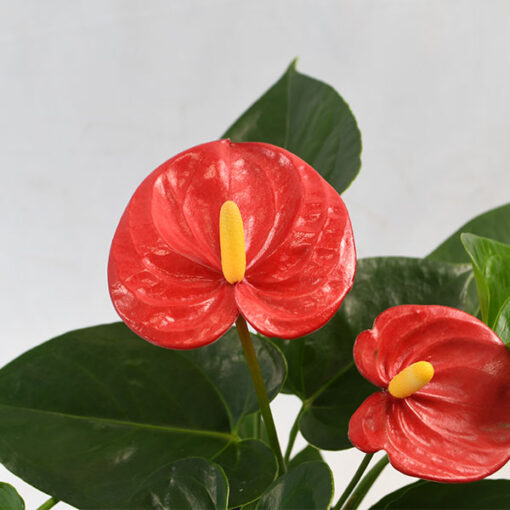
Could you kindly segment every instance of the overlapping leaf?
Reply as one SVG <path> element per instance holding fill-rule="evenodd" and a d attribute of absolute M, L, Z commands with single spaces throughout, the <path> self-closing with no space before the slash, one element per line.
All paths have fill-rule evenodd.
<path fill-rule="evenodd" d="M 222 469 L 217 465 L 203 458 L 188 458 L 177 461 L 165 466 L 149 476 L 144 482 L 138 493 L 134 495 L 130 503 L 133 508 L 152 508 L 156 510 L 176 509 L 183 510 L 195 510 L 199 508 L 203 510 L 227 510 L 228 493 L 229 489 L 227 479 Z"/>
<path fill-rule="evenodd" d="M 0 510 L 25 510 L 25 504 L 23 500 L 18 493 L 15 488 L 8 484 L 4 482 L 0 482 Z"/>
<path fill-rule="evenodd" d="M 454 263 L 466 263 L 471 261 L 463 246 L 460 239 L 460 233 L 470 233 L 490 238 L 500 242 L 510 244 L 510 203 L 506 205 L 493 209 L 472 219 L 461 227 L 432 252 L 428 255 L 428 259 Z"/>
<path fill-rule="evenodd" d="M 285 148 L 302 158 L 319 172 L 341 194 L 356 177 L 360 168 L 361 136 L 354 117 L 348 105 L 331 86 L 298 72 L 294 61 L 279 80 L 240 117 L 222 136 L 236 142 L 256 141 L 269 143 Z"/>
<path fill-rule="evenodd" d="M 342 304 L 339 311 L 327 325 L 312 335 L 291 341 L 275 340 L 286 356 L 289 372 L 284 391 L 296 394 L 303 401 L 304 409 L 300 422 L 300 431 L 309 442 L 322 449 L 342 449 L 351 447 L 347 434 L 349 419 L 360 404 L 375 388 L 360 376 L 353 362 L 352 349 L 355 338 L 361 331 L 371 327 L 376 316 L 389 307 L 404 304 L 437 304 L 455 307 L 471 312 L 476 306 L 467 291 L 470 281 L 473 277 L 471 267 L 466 264 L 461 265 L 407 258 L 374 258 L 360 260 L 353 289 Z"/>
<path fill-rule="evenodd" d="M 389 494 L 372 506 L 370 510 L 431 510 L 435 509 L 448 510 L 498 510 L 510 508 L 510 480 L 487 480 L 466 484 L 442 484 L 421 480 L 415 483 L 408 485 Z"/>
<path fill-rule="evenodd" d="M 236 430 L 239 418 L 256 407 L 253 388 L 239 342 L 231 331 L 215 343 L 198 351 L 171 351 L 156 347 L 138 338 L 122 323 L 74 331 L 50 341 L 26 353 L 0 371 L 0 459 L 7 468 L 39 489 L 80 508 L 127 508 L 141 497 L 140 492 L 149 477 L 173 462 L 188 457 L 203 457 L 214 461 L 227 451 L 238 456 L 244 471 L 240 476 L 229 462 L 229 477 L 243 477 L 252 494 L 261 494 L 276 472 L 276 462 L 269 448 L 260 442 L 240 442 Z M 285 376 L 285 364 L 276 350 L 265 341 L 256 338 L 254 343 L 271 396 L 275 395 Z M 250 455 L 250 463 L 242 460 L 247 451 L 251 454 L 253 443 L 257 444 L 257 456 Z M 253 475 L 260 471 L 267 473 L 264 479 Z M 231 497 L 243 496 L 231 490 Z M 235 395 L 231 388 L 236 388 L 240 395 Z M 251 474 L 245 464 L 252 467 Z"/>
<path fill-rule="evenodd" d="M 290 470 L 271 485 L 262 496 L 256 506 L 256 510 L 297 510 L 327 510 L 333 496 L 333 478 L 329 467 L 323 462 L 314 461 L 302 463 Z"/>
<path fill-rule="evenodd" d="M 487 238 L 471 234 L 461 234 L 461 240 L 472 261 L 478 291 L 482 320 L 493 327 L 499 312 L 510 295 L 510 246 Z"/>

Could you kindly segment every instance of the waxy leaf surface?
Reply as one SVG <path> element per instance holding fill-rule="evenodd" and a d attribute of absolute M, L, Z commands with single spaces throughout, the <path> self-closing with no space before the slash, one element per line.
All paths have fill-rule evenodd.
<path fill-rule="evenodd" d="M 4 482 L 0 482 L 0 510 L 25 510 L 25 505 L 23 500 L 18 493 L 15 488 L 8 484 Z"/>
<path fill-rule="evenodd" d="M 505 302 L 501 308 L 495 321 L 493 328 L 495 332 L 502 340 L 507 346 L 510 350 L 510 298 L 505 301 Z"/>
<path fill-rule="evenodd" d="M 297 395 L 303 401 L 305 409 L 300 420 L 300 431 L 308 442 L 322 449 L 344 449 L 352 446 L 347 436 L 348 425 L 350 417 L 367 396 L 377 389 L 359 375 L 353 361 L 352 350 L 355 339 L 360 332 L 371 327 L 378 314 L 390 307 L 402 304 L 439 304 L 463 309 L 471 313 L 477 304 L 471 301 L 467 290 L 473 275 L 470 265 L 451 264 L 417 259 L 390 257 L 363 259 L 359 260 L 354 286 L 337 313 L 325 327 L 313 334 L 290 342 L 275 340 L 286 356 L 289 371 L 284 390 Z"/>
<path fill-rule="evenodd" d="M 421 480 L 395 491 L 382 498 L 379 502 L 372 506 L 370 510 L 468 510 L 499 510 L 510 508 L 510 480 L 486 480 L 465 484 L 444 484 Z"/>
<path fill-rule="evenodd" d="M 288 468 L 289 470 L 303 463 L 313 461 L 323 461 L 322 455 L 318 449 L 310 445 L 308 445 L 294 456 L 288 463 Z"/>
<path fill-rule="evenodd" d="M 238 119 L 222 136 L 236 142 L 256 141 L 270 143 L 287 149 L 302 158 L 314 168 L 341 194 L 356 177 L 360 168 L 361 136 L 354 117 L 348 105 L 332 87 L 322 82 L 297 72 L 294 61 L 281 78 Z"/>
<path fill-rule="evenodd" d="M 493 327 L 498 314 L 505 301 L 510 297 L 510 246 L 490 239 L 471 234 L 461 234 L 461 240 L 472 261 L 478 292 L 482 320 L 491 327 Z"/>
<path fill-rule="evenodd" d="M 493 209 L 472 219 L 461 227 L 432 252 L 427 257 L 428 259 L 454 263 L 469 263 L 470 259 L 465 250 L 461 242 L 460 237 L 460 233 L 470 233 L 490 238 L 500 242 L 510 244 L 510 203 L 506 205 Z"/>
<path fill-rule="evenodd" d="M 70 332 L 31 350 L 0 370 L 0 460 L 7 468 L 39 489 L 80 508 L 128 508 L 150 475 L 176 461 L 189 457 L 201 457 L 214 460 L 227 449 L 242 457 L 247 450 L 236 434 L 237 420 L 256 406 L 250 378 L 239 341 L 232 330 L 217 342 L 198 351 L 172 351 L 156 347 L 137 337 L 122 322 Z M 255 347 L 272 398 L 285 378 L 285 364 L 273 347 L 260 339 L 254 338 Z M 263 493 L 264 488 L 254 474 L 262 470 L 274 477 L 277 465 L 271 452 L 263 443 L 257 443 L 259 450 L 266 449 L 267 455 L 258 455 L 257 462 L 252 459 L 253 474 L 247 478 L 258 485 L 249 488 L 253 492 Z M 228 390 L 236 387 L 243 400 Z M 230 476 L 237 477 L 235 469 L 230 468 Z"/>
<path fill-rule="evenodd" d="M 333 496 L 333 479 L 331 471 L 325 462 L 305 462 L 290 470 L 284 475 L 276 480 L 261 497 L 255 510 L 324 510 L 328 509 Z"/>
<path fill-rule="evenodd" d="M 231 491 L 229 501 L 229 508 L 236 507 L 247 502 L 255 500 L 261 493 L 274 479 L 276 475 L 277 465 L 275 457 L 265 444 L 260 441 L 254 440 L 246 440 L 231 446 L 219 454 L 216 460 L 223 468 L 228 478 Z M 254 468 L 259 466 L 259 470 Z"/>
<path fill-rule="evenodd" d="M 203 458 L 188 458 L 171 463 L 155 472 L 145 480 L 139 492 L 139 496 L 135 495 L 130 503 L 132 508 L 148 508 L 156 510 L 170 510 L 174 509 L 185 510 L 227 510 L 228 490 L 228 482 L 224 472 L 219 466 Z"/>

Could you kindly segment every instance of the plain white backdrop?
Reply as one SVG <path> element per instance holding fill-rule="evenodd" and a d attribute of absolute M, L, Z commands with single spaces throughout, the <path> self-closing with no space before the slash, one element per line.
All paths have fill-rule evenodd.
<path fill-rule="evenodd" d="M 468 219 L 488 209 L 510 202 L 510 2 L 503 0 L 236 0 L 85 0 L 0 0 L 0 196 L 1 366 L 40 342 L 72 329 L 117 320 L 106 290 L 106 266 L 109 244 L 120 216 L 136 186 L 152 169 L 181 150 L 219 137 L 235 118 L 281 75 L 291 60 L 299 55 L 298 70 L 333 85 L 351 105 L 363 135 L 362 173 L 344 196 L 353 223 L 359 256 L 390 255 L 424 256 Z M 362 456 L 354 450 L 325 453 L 334 473 L 338 496 L 355 470 Z M 413 480 L 387 467 L 362 506 L 367 508 L 384 494 Z M 279 396 L 273 405 L 281 438 L 287 435 L 299 407 L 296 398 Z M 31 509 L 47 498 L 1 468 L 0 479 L 15 485 Z M 494 477 L 510 477 L 509 465 Z"/>

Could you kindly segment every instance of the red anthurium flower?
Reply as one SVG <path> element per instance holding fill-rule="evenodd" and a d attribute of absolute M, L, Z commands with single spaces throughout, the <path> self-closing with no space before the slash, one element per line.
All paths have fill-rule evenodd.
<path fill-rule="evenodd" d="M 385 449 L 394 468 L 408 475 L 443 482 L 467 482 L 481 479 L 496 471 L 510 459 L 510 353 L 503 343 L 486 325 L 467 313 L 449 307 L 408 305 L 390 308 L 378 316 L 372 330 L 362 332 L 355 341 L 354 352 L 355 362 L 362 375 L 384 390 L 369 396 L 352 417 L 349 426 L 349 439 L 360 450 L 369 453 Z"/>
<path fill-rule="evenodd" d="M 112 243 L 109 264 L 109 287 L 114 306 L 129 327 L 148 341 L 168 348 L 187 349 L 211 343 L 229 329 L 240 313 L 256 329 L 265 335 L 293 338 L 307 334 L 319 328 L 329 320 L 352 285 L 355 269 L 355 251 L 350 220 L 343 201 L 334 189 L 307 163 L 284 149 L 264 143 L 231 143 L 228 139 L 201 145 L 183 152 L 163 164 L 147 177 L 136 191 L 123 215 Z"/>

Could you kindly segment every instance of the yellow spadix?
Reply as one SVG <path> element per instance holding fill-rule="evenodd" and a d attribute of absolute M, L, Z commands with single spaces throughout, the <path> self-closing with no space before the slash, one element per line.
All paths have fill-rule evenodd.
<path fill-rule="evenodd" d="M 222 206 L 220 212 L 219 226 L 221 259 L 222 271 L 225 278 L 231 284 L 241 281 L 244 277 L 246 266 L 246 260 L 245 243 L 243 222 L 240 211 L 236 203 L 232 201 L 226 201 Z"/>
<path fill-rule="evenodd" d="M 424 361 L 419 361 L 407 367 L 391 379 L 388 388 L 389 393 L 396 398 L 404 398 L 408 397 L 422 388 L 430 382 L 434 374 L 434 369 L 431 363 Z"/>

